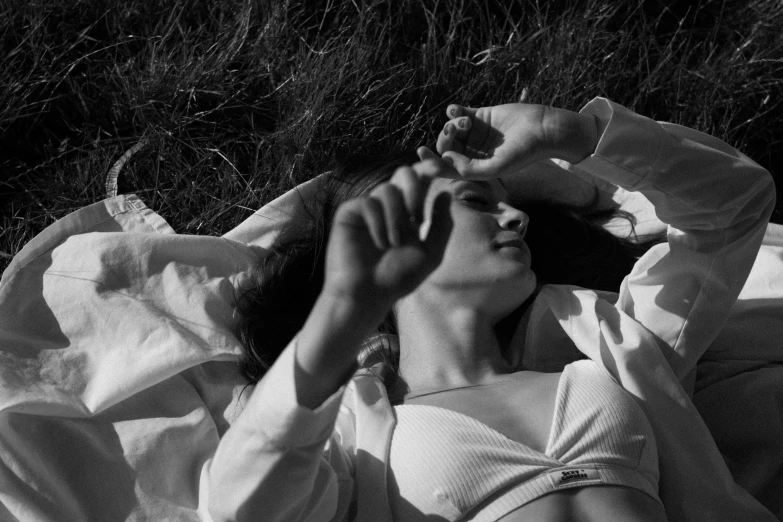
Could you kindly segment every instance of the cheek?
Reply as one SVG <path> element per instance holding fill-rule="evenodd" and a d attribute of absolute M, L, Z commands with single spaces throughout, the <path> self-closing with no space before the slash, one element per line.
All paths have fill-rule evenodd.
<path fill-rule="evenodd" d="M 466 219 L 458 213 L 453 213 L 453 228 L 446 249 L 443 262 L 451 265 L 458 264 L 468 269 L 474 269 L 491 258 L 497 253 L 493 251 L 492 243 L 494 235 L 494 222 L 489 219 Z"/>
<path fill-rule="evenodd" d="M 496 219 L 491 215 L 473 210 L 462 206 L 458 201 L 453 201 L 451 207 L 452 228 L 442 264 L 467 264 L 474 267 L 483 260 L 496 254 L 493 250 L 492 244 L 499 225 Z M 426 219 L 419 227 L 419 237 L 422 241 L 426 238 L 431 226 L 430 208 L 427 208 Z"/>

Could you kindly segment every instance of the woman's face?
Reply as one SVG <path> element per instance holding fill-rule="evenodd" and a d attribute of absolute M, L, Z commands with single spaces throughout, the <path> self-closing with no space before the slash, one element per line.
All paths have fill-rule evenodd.
<path fill-rule="evenodd" d="M 523 240 L 528 223 L 528 216 L 523 212 L 509 205 L 507 192 L 498 180 L 478 181 L 437 177 L 433 181 L 428 192 L 425 210 L 426 219 L 419 233 L 425 234 L 429 228 L 429 218 L 435 198 L 442 192 L 449 192 L 452 198 L 451 215 L 453 226 L 442 262 L 426 281 L 424 285 L 436 285 L 439 289 L 461 294 L 472 303 L 505 314 L 520 305 L 535 290 L 536 278 L 530 268 L 531 257 L 529 249 Z"/>

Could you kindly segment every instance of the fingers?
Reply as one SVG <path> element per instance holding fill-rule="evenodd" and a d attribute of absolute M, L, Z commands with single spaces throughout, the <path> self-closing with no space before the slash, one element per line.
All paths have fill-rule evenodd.
<path fill-rule="evenodd" d="M 448 121 L 439 135 L 437 141 L 436 148 L 441 154 L 447 151 L 451 151 L 464 152 L 464 142 L 468 138 L 472 125 L 471 119 L 467 116 L 462 116 Z"/>
<path fill-rule="evenodd" d="M 450 151 L 443 154 L 443 160 L 451 165 L 461 178 L 474 179 L 493 179 L 505 176 L 501 168 L 504 159 L 504 155 L 499 155 L 489 158 L 472 158 L 460 153 Z"/>
<path fill-rule="evenodd" d="M 443 160 L 452 165 L 460 176 L 475 179 L 481 179 L 498 177 L 499 173 L 498 168 L 501 164 L 500 157 L 505 154 L 498 154 L 497 146 L 492 139 L 492 128 L 489 124 L 490 115 L 486 108 L 479 109 L 452 104 L 447 107 L 447 114 L 450 119 L 445 125 L 443 130 L 438 137 L 436 148 L 441 155 Z"/>
<path fill-rule="evenodd" d="M 452 104 L 447 107 L 446 112 L 449 118 L 443 129 L 437 138 L 436 150 L 442 154 L 447 151 L 455 151 L 461 153 L 465 153 L 465 142 L 470 135 L 478 109 Z"/>
<path fill-rule="evenodd" d="M 371 191 L 362 212 L 374 243 L 381 249 L 398 246 L 418 241 L 418 225 L 422 222 L 424 202 L 431 179 L 435 174 L 419 167 L 419 172 L 412 167 L 405 166 L 397 169 L 389 182 L 383 183 Z M 429 164 L 435 160 L 429 159 L 422 164 Z"/>
<path fill-rule="evenodd" d="M 423 207 L 428 188 L 434 175 L 426 172 L 419 172 L 412 167 L 408 166 L 404 166 L 397 169 L 389 183 L 397 188 L 401 193 L 409 220 L 414 223 L 420 223 L 423 219 Z"/>
<path fill-rule="evenodd" d="M 437 195 L 433 204 L 429 230 L 428 230 L 424 239 L 424 244 L 427 250 L 431 255 L 431 261 L 436 265 L 440 263 L 446 248 L 453 226 L 450 208 L 452 196 L 447 192 L 442 192 Z"/>
<path fill-rule="evenodd" d="M 427 147 L 423 146 L 417 149 L 417 155 L 421 161 L 430 160 L 437 160 L 441 158 L 438 155 Z"/>
<path fill-rule="evenodd" d="M 424 155 L 429 157 L 412 165 L 412 169 L 420 176 L 451 178 L 460 178 L 459 174 L 450 163 L 447 162 L 425 147 L 422 147 L 418 150 Z M 422 149 L 425 149 L 429 152 L 423 152 Z"/>
<path fill-rule="evenodd" d="M 369 233 L 370 237 L 375 245 L 379 250 L 386 250 L 389 246 L 389 242 L 383 206 L 379 200 L 372 198 L 368 198 L 362 202 L 359 211 Z"/>
<path fill-rule="evenodd" d="M 420 238 L 420 226 L 425 220 L 425 201 L 433 177 L 460 177 L 454 167 L 447 163 L 426 147 L 421 147 L 416 151 L 422 160 L 413 165 L 398 168 L 390 180 L 378 186 L 370 192 L 363 214 L 374 243 L 381 249 L 419 242 Z M 446 197 L 446 203 L 436 203 L 444 197 L 438 196 L 425 233 L 428 241 L 436 251 L 442 247 L 434 238 L 432 230 L 437 230 L 436 235 L 443 233 L 448 237 L 451 228 L 442 221 L 450 222 L 448 206 L 451 197 Z M 447 217 L 443 218 L 438 212 L 445 205 Z M 439 214 L 443 219 L 438 220 Z"/>
<path fill-rule="evenodd" d="M 389 247 L 397 247 L 415 240 L 416 232 L 407 207 L 403 193 L 398 187 L 390 183 L 384 183 L 371 192 L 370 200 L 379 207 L 385 227 L 376 227 L 379 234 L 385 232 Z"/>
<path fill-rule="evenodd" d="M 452 120 L 464 116 L 466 116 L 473 120 L 478 110 L 474 108 L 461 106 L 457 104 L 451 104 L 447 106 L 446 112 L 447 116 Z"/>
<path fill-rule="evenodd" d="M 475 179 L 492 178 L 497 177 L 490 168 L 486 168 L 486 161 L 480 159 L 470 158 L 458 152 L 450 151 L 443 154 L 443 160 L 451 164 L 460 177 Z"/>

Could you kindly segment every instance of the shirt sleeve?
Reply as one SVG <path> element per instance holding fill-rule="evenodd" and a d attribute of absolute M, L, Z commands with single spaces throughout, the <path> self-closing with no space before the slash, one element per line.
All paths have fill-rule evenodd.
<path fill-rule="evenodd" d="M 212 520 L 319 521 L 347 520 L 353 487 L 353 460 L 345 445 L 350 445 L 353 435 L 350 429 L 335 430 L 346 386 L 342 387 L 314 411 L 297 404 L 295 389 L 295 339 L 285 350 L 253 391 L 242 413 L 223 437 L 214 456 L 206 465 L 206 472 L 202 474 L 202 492 L 207 496 L 208 511 Z"/>
<path fill-rule="evenodd" d="M 691 391 L 696 362 L 710 345 L 724 324 L 753 264 L 775 202 L 775 190 L 771 175 L 763 168 L 719 139 L 679 125 L 655 122 L 606 99 L 596 98 L 583 108 L 581 112 L 595 115 L 604 128 L 595 153 L 578 164 L 579 168 L 628 191 L 638 191 L 653 204 L 658 218 L 667 225 L 667 243 L 654 247 L 642 257 L 621 285 L 617 307 L 656 335 L 666 358 L 679 380 Z"/>
<path fill-rule="evenodd" d="M 578 349 L 603 366 L 632 394 L 648 416 L 656 441 L 660 474 L 659 494 L 670 520 L 774 520 L 774 516 L 735 482 L 696 408 L 681 383 L 723 326 L 754 262 L 774 203 L 774 186 L 768 172 L 718 139 L 679 126 L 654 122 L 608 101 L 597 98 L 582 110 L 596 115 L 604 128 L 595 154 L 579 163 L 581 169 L 627 190 L 640 192 L 654 204 L 657 215 L 667 226 L 667 244 L 656 246 L 643 256 L 622 283 L 617 303 L 607 302 L 590 290 L 551 286 L 540 291 Z"/>

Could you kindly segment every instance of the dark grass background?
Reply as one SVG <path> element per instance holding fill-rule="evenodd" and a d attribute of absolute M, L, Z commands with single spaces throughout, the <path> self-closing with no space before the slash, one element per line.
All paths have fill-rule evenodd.
<path fill-rule="evenodd" d="M 104 198 L 106 172 L 131 146 L 144 144 L 121 169 L 119 192 L 135 192 L 182 234 L 223 234 L 273 197 L 326 169 L 343 153 L 372 153 L 433 143 L 449 102 L 481 105 L 526 100 L 575 110 L 596 95 L 606 96 L 647 116 L 693 127 L 724 139 L 766 167 L 781 181 L 783 154 L 783 3 L 778 0 L 704 0 L 700 2 L 576 0 L 333 0 L 319 1 L 161 0 L 0 0 L 0 270 L 33 235 L 73 210 Z M 772 220 L 783 221 L 780 203 Z"/>

